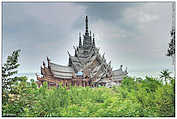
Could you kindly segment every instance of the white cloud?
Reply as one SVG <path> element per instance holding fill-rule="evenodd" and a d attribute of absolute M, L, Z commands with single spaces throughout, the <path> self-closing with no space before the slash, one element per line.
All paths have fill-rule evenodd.
<path fill-rule="evenodd" d="M 159 9 L 157 8 L 155 9 L 156 6 L 160 4 L 156 4 L 144 3 L 146 4 L 137 5 L 137 7 L 129 8 L 128 8 L 124 11 L 123 16 L 125 19 L 127 23 L 143 24 L 150 22 L 153 22 L 159 19 L 159 15 L 156 9 Z"/>

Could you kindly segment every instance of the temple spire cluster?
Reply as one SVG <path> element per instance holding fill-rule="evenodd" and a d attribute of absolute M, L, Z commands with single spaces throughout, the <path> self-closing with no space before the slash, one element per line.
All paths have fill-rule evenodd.
<path fill-rule="evenodd" d="M 89 32 L 88 23 L 88 18 L 86 15 L 85 22 L 85 34 L 83 34 L 83 38 L 82 39 L 80 31 L 79 33 L 79 42 L 77 47 L 73 46 L 75 53 L 73 56 L 67 51 L 69 56 L 68 66 L 64 66 L 56 64 L 51 62 L 47 56 L 48 68 L 44 61 L 43 63 L 43 67 L 41 67 L 41 73 L 43 76 L 42 78 L 38 77 L 39 82 L 38 83 L 45 81 L 50 82 L 48 83 L 52 85 L 54 84 L 58 85 L 59 82 L 63 82 L 63 85 L 68 85 L 70 81 L 72 85 L 78 84 L 79 85 L 86 86 L 90 86 L 107 85 L 109 88 L 109 85 L 119 85 L 123 78 L 124 77 L 128 74 L 127 69 L 123 72 L 123 65 L 121 65 L 119 69 L 113 71 L 111 64 L 111 60 L 108 64 L 105 57 L 105 53 L 101 56 L 99 52 L 99 48 L 96 47 L 95 38 L 95 34 L 91 32 L 91 29 Z"/>
<path fill-rule="evenodd" d="M 81 48 L 81 47 L 87 50 L 88 49 L 93 48 L 91 47 L 95 47 L 95 43 L 94 32 L 92 37 L 91 29 L 89 34 L 88 30 L 89 32 L 88 25 L 88 18 L 86 15 L 85 24 L 85 34 L 83 36 L 83 43 L 82 45 L 81 35 L 79 32 L 79 48 Z"/>

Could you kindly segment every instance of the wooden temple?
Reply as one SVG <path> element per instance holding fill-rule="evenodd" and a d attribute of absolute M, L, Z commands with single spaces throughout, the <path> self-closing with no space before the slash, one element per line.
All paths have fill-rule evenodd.
<path fill-rule="evenodd" d="M 60 85 L 65 86 L 67 87 L 71 85 L 74 86 L 80 86 L 84 87 L 86 86 L 95 87 L 100 85 L 110 87 L 114 85 L 120 85 L 120 84 L 124 77 L 128 75 L 127 69 L 127 67 L 125 71 L 122 70 L 122 64 L 119 69 L 113 71 L 111 65 L 111 60 L 108 64 L 103 53 L 102 57 L 99 52 L 99 48 L 96 47 L 94 34 L 90 33 L 92 31 L 88 32 L 88 18 L 86 15 L 85 24 L 86 22 L 85 29 L 85 33 L 83 36 L 83 40 L 80 33 L 79 34 L 79 45 L 76 47 L 74 47 L 75 53 L 73 57 L 68 51 L 69 58 L 68 65 L 68 66 L 59 65 L 51 62 L 49 58 L 47 56 L 47 66 L 44 61 L 43 64 L 43 68 L 41 65 L 41 72 L 42 78 L 37 75 L 37 79 L 36 83 L 38 84 L 38 87 L 42 86 L 44 82 L 47 82 L 49 87 L 54 86 L 58 87 L 60 83 Z"/>

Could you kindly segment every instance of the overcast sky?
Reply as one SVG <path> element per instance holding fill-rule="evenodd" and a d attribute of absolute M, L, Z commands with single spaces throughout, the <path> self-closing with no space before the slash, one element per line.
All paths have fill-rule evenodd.
<path fill-rule="evenodd" d="M 165 68 L 172 69 L 172 65 L 170 57 L 165 56 L 170 38 L 169 33 L 171 29 L 172 6 L 170 2 L 144 2 L 140 3 L 3 3 L 3 34 L 3 62 L 11 52 L 17 49 L 21 49 L 19 64 L 20 62 L 19 72 L 40 72 L 40 66 L 42 65 L 42 61 L 46 61 L 46 55 L 50 58 L 52 62 L 63 65 L 68 65 L 68 58 L 67 49 L 74 56 L 74 52 L 73 45 L 77 47 L 79 39 L 79 33 L 80 31 L 83 35 L 85 31 L 85 17 L 87 14 L 89 21 L 89 29 L 96 34 L 96 46 L 100 48 L 100 53 L 106 52 L 104 53 L 108 63 L 111 59 L 113 69 L 117 69 L 121 64 L 128 68 L 128 72 L 158 72 Z"/>

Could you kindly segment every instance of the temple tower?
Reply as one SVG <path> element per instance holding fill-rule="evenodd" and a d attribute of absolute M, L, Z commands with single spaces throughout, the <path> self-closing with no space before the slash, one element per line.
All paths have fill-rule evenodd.
<path fill-rule="evenodd" d="M 87 50 L 91 48 L 91 43 L 92 45 L 91 41 L 91 37 L 89 36 L 88 27 L 88 17 L 86 16 L 85 22 L 86 26 L 85 29 L 86 27 L 85 32 L 85 33 L 83 41 L 83 47 L 86 51 Z M 91 34 L 90 33 L 90 35 L 91 35 Z"/>

